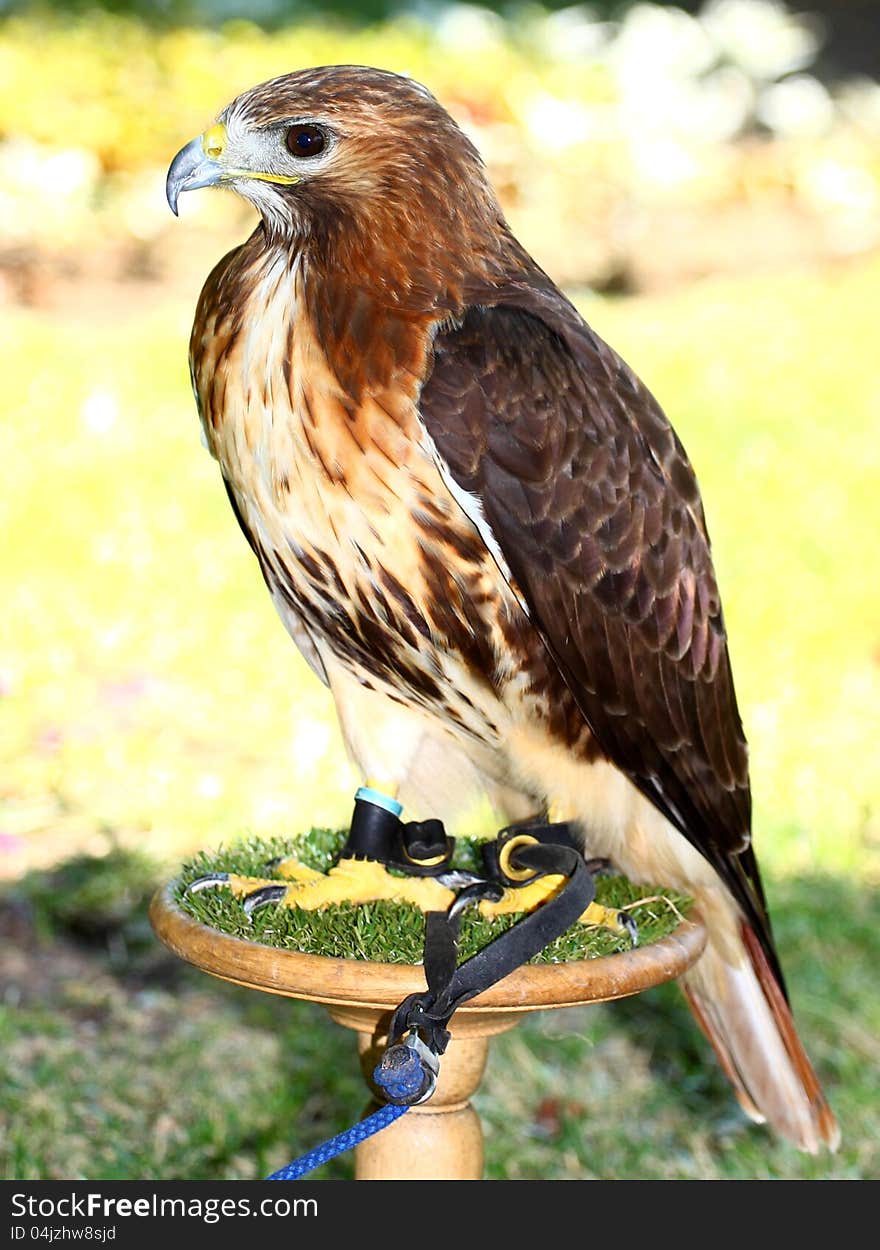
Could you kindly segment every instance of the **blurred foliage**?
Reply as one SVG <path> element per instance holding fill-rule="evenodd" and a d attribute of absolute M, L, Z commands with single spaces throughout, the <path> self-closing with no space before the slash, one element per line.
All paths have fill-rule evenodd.
<path fill-rule="evenodd" d="M 444 9 L 454 7 L 445 0 L 0 0 L 0 13 L 58 14 L 82 16 L 98 11 L 134 17 L 152 26 L 197 25 L 215 25 L 246 12 L 248 21 L 270 31 L 295 22 L 342 19 L 355 26 L 398 17 L 403 13 L 416 12 L 427 20 Z M 526 0 L 482 0 L 477 6 L 499 14 L 514 12 L 533 6 Z M 594 0 L 589 7 L 595 13 L 607 16 L 622 8 L 626 0 Z M 571 0 L 544 0 L 540 7 L 547 12 L 570 7 Z"/>
<path fill-rule="evenodd" d="M 65 860 L 50 871 L 35 870 L 24 875 L 17 883 L 16 896 L 31 905 L 37 932 L 45 938 L 61 935 L 102 939 L 118 933 L 137 916 L 137 932 L 130 931 L 128 935 L 142 942 L 146 937 L 146 928 L 143 924 L 147 902 L 160 883 L 160 871 L 158 863 L 142 850 L 112 845 L 105 855 L 80 854 Z"/>
<path fill-rule="evenodd" d="M 257 82 L 308 64 L 357 61 L 411 74 L 428 85 L 476 140 L 516 232 L 542 241 L 544 264 L 560 281 L 600 285 L 647 280 L 658 263 L 651 239 L 729 215 L 744 253 L 766 239 L 764 254 L 852 255 L 874 247 L 880 238 L 880 87 L 866 79 L 824 83 L 809 71 L 823 44 L 818 24 L 767 0 L 710 0 L 698 14 L 638 3 L 608 22 L 586 7 L 550 12 L 534 4 L 512 9 L 506 17 L 469 4 L 407 9 L 391 19 L 360 26 L 326 14 L 269 30 L 241 17 L 216 25 L 151 25 L 133 14 L 102 10 L 25 12 L 0 20 L 0 232 L 8 249 L 40 249 L 76 264 L 75 252 L 121 243 L 146 249 L 164 241 L 172 227 L 162 191 L 164 172 L 174 151 L 203 128 L 233 96 Z M 232 221 L 231 196 L 224 216 L 217 196 L 185 205 L 184 229 Z M 697 271 L 729 266 L 727 244 L 694 261 Z M 763 205 L 772 219 L 755 232 L 743 226 L 742 214 Z M 688 215 L 684 224 L 670 221 L 670 210 Z"/>

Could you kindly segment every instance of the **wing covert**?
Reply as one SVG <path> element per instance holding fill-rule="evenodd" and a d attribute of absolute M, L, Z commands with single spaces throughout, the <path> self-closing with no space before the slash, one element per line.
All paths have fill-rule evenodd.
<path fill-rule="evenodd" d="M 474 497 L 535 624 L 604 752 L 715 866 L 732 887 L 761 932 L 767 932 L 763 895 L 750 846 L 750 804 L 747 749 L 734 693 L 722 611 L 696 478 L 683 448 L 658 404 L 626 365 L 589 328 L 556 289 L 537 286 L 508 293 L 497 303 L 475 302 L 456 326 L 441 330 L 435 339 L 433 368 L 421 395 L 421 417 L 447 472 L 460 490 Z"/>

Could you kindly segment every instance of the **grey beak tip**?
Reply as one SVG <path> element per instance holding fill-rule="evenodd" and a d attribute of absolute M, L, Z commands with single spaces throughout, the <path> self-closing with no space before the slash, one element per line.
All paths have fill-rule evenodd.
<path fill-rule="evenodd" d="M 166 178 L 166 197 L 172 212 L 178 217 L 178 203 L 180 194 L 185 191 L 216 185 L 222 174 L 222 168 L 203 152 L 201 138 L 196 138 L 179 151 L 172 162 Z"/>

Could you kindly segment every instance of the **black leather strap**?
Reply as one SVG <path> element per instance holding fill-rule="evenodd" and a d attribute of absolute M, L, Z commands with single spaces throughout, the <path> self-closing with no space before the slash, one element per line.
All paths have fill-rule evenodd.
<path fill-rule="evenodd" d="M 374 860 L 416 876 L 438 876 L 448 871 L 456 840 L 447 836 L 442 822 L 434 819 L 417 822 L 403 822 L 397 815 L 365 799 L 356 799 L 349 835 L 340 857 Z"/>
<path fill-rule="evenodd" d="M 594 880 L 565 823 L 511 825 L 481 849 L 485 876 L 450 870 L 454 843 L 439 820 L 403 823 L 395 813 L 365 798 L 357 798 L 349 836 L 340 856 L 374 860 L 416 876 L 446 877 L 449 884 L 466 882 L 447 911 L 427 912 L 424 960 L 427 992 L 408 996 L 394 1012 L 385 1057 L 390 1061 L 400 1047 L 400 1040 L 408 1037 L 416 1051 L 422 1044 L 435 1059 L 446 1050 L 450 1036 L 447 1026 L 457 1008 L 529 961 L 579 918 L 595 895 Z M 567 880 L 557 893 L 459 966 L 458 947 L 461 917 L 466 907 L 483 899 L 499 900 L 506 889 L 520 888 L 547 874 L 559 874 Z M 408 1104 L 429 1095 L 437 1072 L 426 1074 L 425 1088 L 416 1094 L 397 1091 L 397 1085 L 379 1064 L 388 1100 Z"/>
<path fill-rule="evenodd" d="M 576 921 L 595 896 L 595 883 L 579 851 L 573 846 L 539 842 L 517 848 L 510 857 L 517 869 L 533 869 L 533 879 L 551 873 L 569 878 L 559 892 L 461 965 L 456 965 L 461 914 L 468 903 L 484 897 L 498 897 L 502 889 L 496 881 L 479 883 L 462 892 L 447 912 L 427 913 L 424 964 L 428 991 L 407 997 L 393 1015 L 389 1037 L 395 1041 L 415 1028 L 433 1053 L 443 1054 L 449 1041 L 448 1023 L 457 1008 L 530 960 Z"/>

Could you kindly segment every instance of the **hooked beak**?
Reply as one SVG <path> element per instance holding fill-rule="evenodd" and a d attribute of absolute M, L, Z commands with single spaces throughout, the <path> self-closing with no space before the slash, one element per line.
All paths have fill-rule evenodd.
<path fill-rule="evenodd" d="M 209 145 L 206 141 L 211 132 L 193 140 L 181 149 L 174 158 L 168 172 L 166 182 L 166 196 L 172 212 L 177 216 L 179 195 L 184 191 L 217 185 L 227 172 L 212 153 L 220 154 L 217 150 L 217 146 Z"/>

